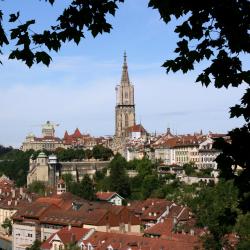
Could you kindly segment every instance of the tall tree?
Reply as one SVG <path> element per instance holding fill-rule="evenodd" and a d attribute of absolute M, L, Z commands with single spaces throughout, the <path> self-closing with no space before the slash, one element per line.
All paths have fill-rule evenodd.
<path fill-rule="evenodd" d="M 83 198 L 88 200 L 92 200 L 96 199 L 95 192 L 95 190 L 93 182 L 87 174 L 86 173 L 80 183 L 79 189 L 79 193 L 78 195 Z"/>
<path fill-rule="evenodd" d="M 227 245 L 227 240 L 225 236 L 233 231 L 233 227 L 236 221 L 238 212 L 238 190 L 234 185 L 232 181 L 221 181 L 214 187 L 207 187 L 201 190 L 197 198 L 194 199 L 194 211 L 197 216 L 199 225 L 208 228 L 210 234 L 207 234 L 203 237 L 205 249 L 221 249 Z"/>
<path fill-rule="evenodd" d="M 116 154 L 114 158 L 110 163 L 109 168 L 110 166 L 110 187 L 111 191 L 115 191 L 116 192 L 125 198 L 129 196 L 131 191 L 130 188 L 129 180 L 128 176 L 126 172 L 126 165 L 127 163 L 125 159 L 120 154 Z"/>

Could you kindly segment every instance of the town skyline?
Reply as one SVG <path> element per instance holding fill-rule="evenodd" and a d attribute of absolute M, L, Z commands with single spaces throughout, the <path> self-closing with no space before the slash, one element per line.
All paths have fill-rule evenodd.
<path fill-rule="evenodd" d="M 62 137 L 65 130 L 73 132 L 77 126 L 82 132 L 98 135 L 114 135 L 115 87 L 120 81 L 124 49 L 128 55 L 128 64 L 131 82 L 135 87 L 135 102 L 137 113 L 136 119 L 137 123 L 142 123 L 149 132 L 164 132 L 169 126 L 174 133 L 182 134 L 195 132 L 200 130 L 226 133 L 229 130 L 242 124 L 242 119 L 229 119 L 229 108 L 239 102 L 245 87 L 216 90 L 213 86 L 206 88 L 194 81 L 202 65 L 195 71 L 185 75 L 178 73 L 166 75 L 165 71 L 161 66 L 166 59 L 175 57 L 173 52 L 177 38 L 173 31 L 174 24 L 167 27 L 159 18 L 159 14 L 146 7 L 147 1 L 141 0 L 136 3 L 128 0 L 118 11 L 115 19 L 112 19 L 113 29 L 110 34 L 105 34 L 94 39 L 88 37 L 78 46 L 68 45 L 63 47 L 59 53 L 53 56 L 53 61 L 49 67 L 35 65 L 30 69 L 22 63 L 8 60 L 3 56 L 3 71 L 0 77 L 0 106 L 3 107 L 0 118 L 1 125 L 0 138 L 0 144 L 19 147 L 29 131 L 40 135 L 40 126 L 35 126 L 50 120 L 61 124 L 57 131 L 57 136 Z M 24 13 L 24 18 L 32 17 L 32 12 L 29 12 L 30 5 Z M 45 25 L 52 17 L 50 16 L 41 24 Z M 42 8 L 49 8 L 46 4 L 41 4 Z M 249 64 L 245 59 L 245 65 Z M 23 8 L 27 7 L 26 3 Z"/>

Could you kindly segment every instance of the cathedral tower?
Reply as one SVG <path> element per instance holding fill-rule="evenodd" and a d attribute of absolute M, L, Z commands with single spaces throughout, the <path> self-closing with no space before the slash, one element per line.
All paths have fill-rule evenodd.
<path fill-rule="evenodd" d="M 118 137 L 122 137 L 126 136 L 126 130 L 127 128 L 135 125 L 135 114 L 134 93 L 134 86 L 130 83 L 129 79 L 127 61 L 126 51 L 124 54 L 124 60 L 122 70 L 122 75 L 120 85 L 117 85 L 116 90 L 116 112 L 115 136 Z"/>

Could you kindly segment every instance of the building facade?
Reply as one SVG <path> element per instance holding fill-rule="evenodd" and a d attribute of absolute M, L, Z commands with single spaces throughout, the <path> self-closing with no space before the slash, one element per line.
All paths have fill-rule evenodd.
<path fill-rule="evenodd" d="M 122 75 L 120 85 L 117 85 L 116 90 L 116 98 L 115 119 L 115 136 L 118 138 L 125 137 L 126 132 L 127 128 L 131 127 L 135 125 L 135 113 L 134 92 L 134 87 L 131 83 L 129 79 L 129 78 L 126 53 L 124 53 L 124 60 L 122 70 Z"/>
<path fill-rule="evenodd" d="M 31 133 L 27 135 L 25 140 L 22 144 L 21 149 L 22 151 L 35 150 L 35 151 L 42 150 L 53 151 L 57 149 L 58 148 L 65 148 L 64 143 L 63 145 L 63 140 L 55 136 L 55 126 L 58 126 L 58 124 L 54 124 L 49 121 L 46 122 L 46 123 L 42 125 L 42 135 L 41 137 L 37 137 L 32 133 Z"/>

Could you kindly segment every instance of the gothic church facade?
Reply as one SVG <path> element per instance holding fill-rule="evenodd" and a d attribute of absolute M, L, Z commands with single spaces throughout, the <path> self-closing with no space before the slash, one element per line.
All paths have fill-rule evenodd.
<path fill-rule="evenodd" d="M 120 85 L 116 85 L 116 97 L 115 118 L 115 137 L 118 138 L 122 138 L 126 137 L 126 133 L 128 128 L 133 126 L 136 124 L 135 117 L 135 113 L 134 92 L 134 87 L 131 83 L 129 79 L 126 51 L 124 54 L 124 60 L 122 70 L 122 75 Z"/>

